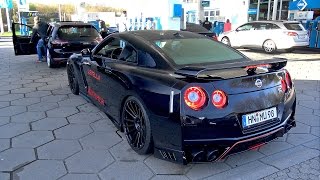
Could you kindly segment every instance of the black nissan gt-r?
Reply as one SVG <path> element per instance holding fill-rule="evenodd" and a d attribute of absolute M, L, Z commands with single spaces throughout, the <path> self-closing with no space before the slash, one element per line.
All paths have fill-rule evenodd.
<path fill-rule="evenodd" d="M 83 50 L 81 54 L 75 54 L 70 57 L 67 64 L 67 70 L 69 83 L 72 93 L 82 95 L 90 100 L 110 117 L 114 124 L 125 133 L 128 143 L 139 155 L 153 152 L 156 157 L 174 162 L 186 164 L 190 162 L 204 162 L 220 160 L 230 154 L 259 147 L 276 138 L 282 136 L 296 124 L 294 119 L 296 104 L 296 97 L 295 90 L 288 71 L 284 68 L 288 62 L 284 59 L 275 59 L 256 61 L 252 61 L 239 52 L 221 43 L 201 35 L 189 32 L 177 31 L 137 31 L 112 34 L 106 38 L 92 50 Z"/>

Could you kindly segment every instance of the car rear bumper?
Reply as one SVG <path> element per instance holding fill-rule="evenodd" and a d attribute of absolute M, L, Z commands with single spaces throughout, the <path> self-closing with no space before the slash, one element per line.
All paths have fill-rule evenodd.
<path fill-rule="evenodd" d="M 281 43 L 277 44 L 277 49 L 288 49 L 300 47 L 305 47 L 309 46 L 309 42 L 307 41 L 297 42 L 293 41 L 291 42 Z"/>

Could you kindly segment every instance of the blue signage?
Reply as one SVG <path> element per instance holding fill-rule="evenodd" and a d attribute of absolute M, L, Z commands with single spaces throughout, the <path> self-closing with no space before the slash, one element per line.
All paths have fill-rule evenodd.
<path fill-rule="evenodd" d="M 315 9 L 319 9 L 320 7 L 320 0 L 291 0 L 289 3 L 289 10 L 299 10 L 312 9 L 310 10 Z"/>
<path fill-rule="evenodd" d="M 7 8 L 12 9 L 13 8 L 13 4 L 12 0 L 3 0 L 1 4 L 0 2 L 0 8 Z"/>
<path fill-rule="evenodd" d="M 257 9 L 248 9 L 248 14 L 257 14 Z"/>

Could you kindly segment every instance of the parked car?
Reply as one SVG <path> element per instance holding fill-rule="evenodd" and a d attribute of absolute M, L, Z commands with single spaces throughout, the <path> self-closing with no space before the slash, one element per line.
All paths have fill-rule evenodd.
<path fill-rule="evenodd" d="M 66 64 L 68 58 L 74 53 L 79 53 L 82 49 L 86 48 L 93 49 L 97 44 L 103 40 L 101 35 L 99 33 L 94 27 L 94 26 L 88 23 L 84 23 L 79 21 L 68 21 L 62 22 L 50 23 L 48 29 L 47 33 L 46 46 L 46 57 L 47 63 L 49 68 L 55 67 L 60 64 Z M 25 34 L 18 33 L 13 29 L 13 41 L 16 55 L 36 54 L 36 43 L 29 45 L 29 42 L 31 37 L 31 33 Z M 13 28 L 26 29 L 29 33 L 32 29 L 32 27 L 24 24 L 13 23 Z"/>
<path fill-rule="evenodd" d="M 308 33 L 305 29 L 299 22 L 289 21 L 257 21 L 255 22 L 250 22 L 240 26 L 236 30 L 223 33 L 218 38 L 222 43 L 230 45 L 234 47 L 257 48 L 261 48 L 267 53 L 273 53 L 279 50 L 284 50 L 288 52 L 292 52 L 296 47 L 304 47 L 309 45 L 309 37 Z"/>
<path fill-rule="evenodd" d="M 209 31 L 205 28 L 202 26 L 198 24 L 192 23 L 186 23 L 186 29 L 180 29 L 183 31 L 187 31 L 192 32 L 206 36 L 215 40 L 218 40 L 216 34 L 216 33 Z"/>
<path fill-rule="evenodd" d="M 287 132 L 296 124 L 294 119 L 296 104 L 295 90 L 288 71 L 284 69 L 287 62 L 285 59 L 274 59 L 258 61 L 252 61 L 236 50 L 228 46 L 198 34 L 184 31 L 148 31 L 123 32 L 111 34 L 92 50 L 83 50 L 81 54 L 74 54 L 68 59 L 67 70 L 69 84 L 72 94 L 81 94 L 106 113 L 111 120 L 124 134 L 132 149 L 140 154 L 154 153 L 156 157 L 178 163 L 220 160 L 230 154 L 259 147 L 279 136 L 283 136 Z"/>

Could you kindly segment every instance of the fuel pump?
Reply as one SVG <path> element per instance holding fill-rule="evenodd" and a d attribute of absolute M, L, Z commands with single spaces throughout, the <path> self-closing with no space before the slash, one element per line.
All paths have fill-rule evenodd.
<path fill-rule="evenodd" d="M 316 33 L 316 48 L 320 48 L 320 19 L 318 22 L 317 20 Z"/>
<path fill-rule="evenodd" d="M 311 48 L 315 48 L 316 46 L 316 42 L 317 32 L 316 28 L 317 24 L 318 21 L 311 21 L 310 23 L 309 30 L 310 46 Z"/>

